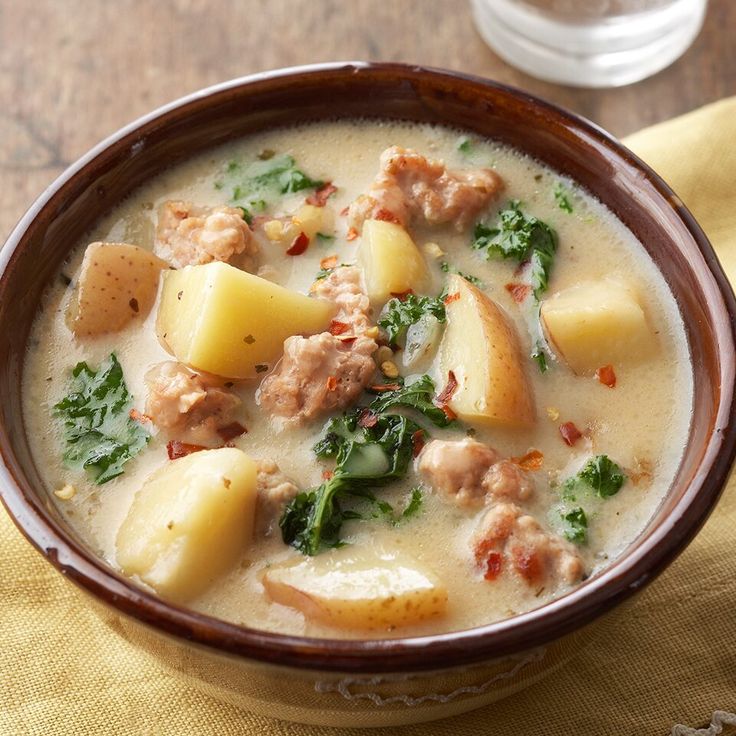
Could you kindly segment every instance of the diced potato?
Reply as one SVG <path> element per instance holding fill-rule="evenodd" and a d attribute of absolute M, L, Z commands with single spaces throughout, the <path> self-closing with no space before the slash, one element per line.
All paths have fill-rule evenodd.
<path fill-rule="evenodd" d="M 317 233 L 329 234 L 334 227 L 334 215 L 330 208 L 305 204 L 301 206 L 294 216 L 289 220 L 274 219 L 266 222 L 263 227 L 267 238 L 271 241 L 287 246 L 291 245 L 295 239 L 303 232 L 311 241 L 315 238 Z"/>
<path fill-rule="evenodd" d="M 405 229 L 399 225 L 391 222 L 375 220 L 368 220 L 363 224 L 362 237 L 358 255 L 360 263 L 364 270 L 367 291 L 371 300 L 377 303 L 384 303 L 390 299 L 392 294 L 401 294 L 410 289 L 416 292 L 421 292 L 428 282 L 428 272 L 424 258 Z"/>
<path fill-rule="evenodd" d="M 650 354 L 656 342 L 635 292 L 625 284 L 611 279 L 581 283 L 556 294 L 542 303 L 540 314 L 549 342 L 576 374 L 591 374 L 604 365 L 630 364 Z"/>
<path fill-rule="evenodd" d="M 442 378 L 447 382 L 451 371 L 458 383 L 448 402 L 449 408 L 464 421 L 493 425 L 529 425 L 535 421 L 534 397 L 525 370 L 528 361 L 523 360 L 517 334 L 509 319 L 498 305 L 460 275 L 450 275 L 446 305 L 447 323 L 439 351 L 439 367 Z"/>
<path fill-rule="evenodd" d="M 372 550 L 344 548 L 305 559 L 296 564 L 269 568 L 263 578 L 264 588 L 274 601 L 300 610 L 309 618 L 333 626 L 345 628 L 383 629 L 414 624 L 444 614 L 447 603 L 447 590 L 432 573 L 421 568 L 416 560 L 397 552 L 378 553 Z"/>
<path fill-rule="evenodd" d="M 256 496 L 256 467 L 254 462 L 237 448 L 222 448 L 198 452 L 170 462 L 150 476 L 136 495 L 127 516 L 119 530 L 116 541 L 117 561 L 125 575 L 138 577 L 165 597 L 178 601 L 185 601 L 200 593 L 218 576 L 234 565 L 244 547 L 250 542 L 253 531 Z"/>
<path fill-rule="evenodd" d="M 119 330 L 136 318 L 145 318 L 155 302 L 160 272 L 169 265 L 148 251 L 131 244 L 94 242 L 86 248 L 74 296 L 70 303 L 66 322 L 77 337 L 90 337 Z"/>
<path fill-rule="evenodd" d="M 195 369 L 230 378 L 251 378 L 263 372 L 282 356 L 284 338 L 299 334 L 313 334 L 327 329 L 335 310 L 333 303 L 305 296 L 221 262 L 208 263 L 165 273 L 156 327 L 161 344 L 180 361 Z"/>

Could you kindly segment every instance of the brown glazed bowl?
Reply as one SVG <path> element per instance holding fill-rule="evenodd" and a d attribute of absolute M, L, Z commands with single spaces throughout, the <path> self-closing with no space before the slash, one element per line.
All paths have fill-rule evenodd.
<path fill-rule="evenodd" d="M 111 628 L 218 698 L 269 716 L 325 725 L 397 725 L 448 716 L 490 703 L 528 685 L 565 661 L 594 627 L 588 625 L 654 579 L 692 539 L 716 503 L 734 457 L 736 434 L 734 426 L 734 297 L 712 249 L 697 223 L 659 176 L 607 134 L 589 122 L 516 90 L 462 74 L 391 64 L 337 63 L 266 73 L 221 84 L 165 106 L 115 133 L 62 174 L 35 202 L 8 239 L 0 259 L 0 434 L 2 502 L 31 544 L 85 594 Z M 264 128 L 312 120 L 352 116 L 396 118 L 453 125 L 515 146 L 573 179 L 608 206 L 642 242 L 674 293 L 684 318 L 693 362 L 696 391 L 689 441 L 671 489 L 644 532 L 611 566 L 568 594 L 536 610 L 475 629 L 415 638 L 383 640 L 318 640 L 258 631 L 220 621 L 165 602 L 135 585 L 92 554 L 62 520 L 47 496 L 31 455 L 21 412 L 21 376 L 26 341 L 42 292 L 75 242 L 101 215 L 146 180 L 200 150 Z"/>

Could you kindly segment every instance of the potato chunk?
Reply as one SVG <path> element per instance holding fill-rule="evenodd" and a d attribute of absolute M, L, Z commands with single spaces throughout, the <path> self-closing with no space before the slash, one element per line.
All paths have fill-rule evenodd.
<path fill-rule="evenodd" d="M 269 595 L 274 601 L 300 610 L 309 618 L 332 626 L 344 628 L 382 629 L 413 624 L 444 614 L 447 603 L 447 590 L 432 573 L 422 569 L 416 561 L 402 553 L 392 552 L 378 553 L 364 549 L 344 548 L 306 559 L 294 564 L 269 568 L 263 578 L 263 583 Z"/>
<path fill-rule="evenodd" d="M 368 220 L 363 224 L 362 239 L 359 250 L 359 261 L 364 270 L 367 291 L 371 300 L 377 303 L 384 303 L 390 299 L 392 294 L 401 294 L 410 289 L 416 292 L 422 290 L 428 279 L 428 272 L 424 258 L 405 229 L 399 225 L 388 221 Z"/>
<path fill-rule="evenodd" d="M 131 244 L 94 242 L 86 247 L 74 297 L 70 303 L 66 321 L 76 337 L 90 337 L 119 330 L 136 318 L 145 318 L 152 307 L 156 297 L 160 272 L 169 265 L 148 251 Z"/>
<path fill-rule="evenodd" d="M 462 419 L 469 422 L 493 425 L 528 425 L 535 421 L 535 413 L 532 389 L 527 377 L 517 334 L 509 319 L 493 301 L 461 276 L 451 275 L 448 282 L 448 295 L 446 299 L 447 324 L 439 350 L 439 367 L 442 379 L 447 382 L 451 372 L 457 382 L 457 386 L 448 401 L 449 408 Z"/>
<path fill-rule="evenodd" d="M 606 279 L 601 281 L 581 283 L 560 292 L 543 302 L 540 313 L 542 322 L 550 343 L 576 374 L 592 374 L 597 369 L 608 364 L 632 363 L 651 354 L 655 341 L 642 308 L 633 290 L 624 284 L 613 280 Z"/>
<path fill-rule="evenodd" d="M 136 495 L 128 514 L 118 532 L 116 541 L 117 561 L 125 575 L 138 577 L 165 597 L 178 601 L 187 600 L 201 592 L 218 576 L 234 564 L 242 550 L 250 541 L 253 531 L 256 496 L 256 464 L 240 450 L 233 447 L 197 452 L 183 458 L 170 462 L 150 476 Z"/>
<path fill-rule="evenodd" d="M 161 344 L 181 362 L 197 370 L 231 378 L 251 378 L 265 371 L 282 356 L 284 339 L 293 335 L 308 335 L 326 330 L 336 308 L 329 302 L 308 297 L 223 263 L 214 262 L 166 272 L 157 319 L 157 333 Z"/>

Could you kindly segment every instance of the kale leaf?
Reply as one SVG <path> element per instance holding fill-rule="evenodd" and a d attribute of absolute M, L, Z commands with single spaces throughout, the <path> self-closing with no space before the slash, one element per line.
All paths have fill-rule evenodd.
<path fill-rule="evenodd" d="M 555 231 L 542 221 L 533 216 L 523 214 L 519 200 L 512 200 L 507 208 L 500 211 L 497 225 L 493 228 L 479 222 L 475 227 L 472 247 L 485 253 L 487 258 L 495 257 L 510 258 L 522 262 L 529 260 L 531 264 L 531 285 L 536 299 L 539 300 L 548 287 L 548 281 L 557 247 L 558 240 Z"/>
<path fill-rule="evenodd" d="M 481 279 L 473 275 L 467 274 L 457 269 L 446 261 L 441 261 L 439 264 L 440 270 L 445 273 L 453 273 L 460 276 L 470 283 L 478 287 L 482 288 L 484 285 Z"/>
<path fill-rule="evenodd" d="M 94 372 L 85 362 L 78 363 L 72 371 L 72 383 L 70 393 L 53 407 L 55 416 L 63 418 L 64 436 L 66 442 L 65 461 L 70 467 L 82 467 L 89 473 L 96 484 L 102 484 L 123 473 L 123 465 L 141 451 L 151 437 L 138 422 L 131 419 L 132 400 L 125 383 L 122 369 L 115 355 L 111 354 Z"/>
<path fill-rule="evenodd" d="M 384 308 L 383 314 L 378 321 L 378 325 L 386 331 L 390 343 L 394 343 L 403 336 L 411 325 L 417 322 L 426 314 L 430 314 L 437 318 L 440 322 L 444 322 L 446 318 L 445 307 L 442 297 L 418 296 L 410 292 L 404 299 L 392 298 Z"/>
<path fill-rule="evenodd" d="M 554 197 L 557 204 L 560 209 L 570 214 L 573 212 L 573 208 L 570 202 L 567 188 L 560 182 L 558 182 L 554 191 Z"/>
<path fill-rule="evenodd" d="M 424 375 L 409 384 L 401 386 L 393 390 L 382 391 L 370 405 L 369 410 L 375 414 L 385 412 L 392 407 L 401 406 L 412 408 L 417 410 L 438 427 L 447 427 L 452 421 L 442 409 L 434 403 L 435 395 L 435 387 L 430 375 Z"/>
<path fill-rule="evenodd" d="M 563 535 L 567 540 L 579 544 L 584 544 L 587 540 L 587 532 L 588 522 L 586 514 L 582 507 L 577 507 L 561 513 L 562 521 L 564 522 Z"/>
<path fill-rule="evenodd" d="M 316 189 L 323 185 L 323 181 L 313 179 L 298 168 L 293 157 L 287 154 L 258 160 L 246 166 L 236 161 L 229 162 L 221 178 L 215 182 L 215 188 L 222 189 L 227 182 L 232 190 L 231 198 L 233 202 L 240 203 L 247 202 L 250 210 L 264 210 L 273 195 L 294 193 L 307 189 Z"/>
<path fill-rule="evenodd" d="M 323 449 L 327 452 L 336 454 L 336 466 L 333 475 L 317 488 L 298 494 L 287 506 L 279 522 L 284 542 L 309 555 L 317 554 L 322 547 L 339 545 L 339 535 L 342 524 L 347 518 L 356 518 L 356 513 L 342 509 L 340 501 L 352 497 L 372 498 L 371 488 L 384 485 L 404 475 L 413 456 L 414 434 L 423 431 L 416 423 L 400 414 L 377 417 L 372 426 L 359 426 L 357 419 L 339 425 L 333 420 L 327 428 L 335 433 L 329 446 Z M 347 437 L 343 427 L 354 434 Z"/>
<path fill-rule="evenodd" d="M 576 489 L 592 489 L 599 498 L 607 498 L 616 494 L 625 483 L 626 478 L 619 465 L 614 462 L 606 455 L 598 455 L 591 458 L 577 474 L 567 479 L 563 485 L 563 497 L 574 500 Z"/>

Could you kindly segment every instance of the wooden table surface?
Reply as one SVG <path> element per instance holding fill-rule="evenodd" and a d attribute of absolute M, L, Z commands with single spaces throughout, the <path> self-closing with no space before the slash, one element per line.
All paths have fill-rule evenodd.
<path fill-rule="evenodd" d="M 331 60 L 403 61 L 467 71 L 520 87 L 583 114 L 619 136 L 736 93 L 736 0 L 711 0 L 703 31 L 687 54 L 668 69 L 634 86 L 608 90 L 575 89 L 538 81 L 510 67 L 489 50 L 475 31 L 466 0 L 218 0 L 34 0 L 0 0 L 0 171 L 3 187 L 0 209 L 0 237 L 5 236 L 29 204 L 57 174 L 98 141 L 125 123 L 157 106 L 206 85 L 266 69 Z"/>

